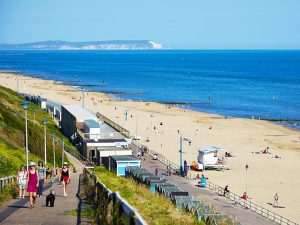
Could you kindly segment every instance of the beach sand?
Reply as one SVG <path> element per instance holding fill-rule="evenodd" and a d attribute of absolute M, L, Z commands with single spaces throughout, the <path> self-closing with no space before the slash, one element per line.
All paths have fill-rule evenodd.
<path fill-rule="evenodd" d="M 226 119 L 222 116 L 181 109 L 174 107 L 169 108 L 162 104 L 128 101 L 120 101 L 113 99 L 102 93 L 89 92 L 85 94 L 85 107 L 93 112 L 99 112 L 131 131 L 132 135 L 138 134 L 141 138 L 141 143 L 158 152 L 174 163 L 179 164 L 179 136 L 177 130 L 181 131 L 183 138 L 191 139 L 191 146 L 187 141 L 183 141 L 183 159 L 190 163 L 197 158 L 197 148 L 208 146 L 219 146 L 232 153 L 234 157 L 226 158 L 227 164 L 232 170 L 220 171 L 205 171 L 204 175 L 212 182 L 222 186 L 229 185 L 229 190 L 242 196 L 246 188 L 246 172 L 245 165 L 248 164 L 248 190 L 249 200 L 296 222 L 300 222 L 300 162 L 300 131 L 295 130 L 265 121 L 249 119 Z M 63 104 L 81 104 L 82 92 L 70 87 L 58 84 L 56 82 L 12 74 L 2 73 L 0 77 L 0 84 L 17 91 L 17 82 L 19 92 L 38 95 Z M 284 208 L 274 208 L 270 205 L 276 192 L 279 196 L 279 205 Z M 255 154 L 265 148 L 269 147 L 270 154 Z M 125 122 L 124 111 L 128 109 L 128 121 Z M 158 128 L 154 132 L 154 126 Z M 274 158 L 277 154 L 280 158 Z M 149 138 L 149 142 L 144 141 Z"/>

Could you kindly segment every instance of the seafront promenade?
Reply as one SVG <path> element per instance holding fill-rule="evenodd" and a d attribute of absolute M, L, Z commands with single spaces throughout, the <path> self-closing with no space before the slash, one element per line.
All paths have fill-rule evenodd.
<path fill-rule="evenodd" d="M 27 224 L 36 225 L 54 225 L 52 224 L 62 225 L 81 224 L 85 225 L 90 224 L 88 219 L 78 216 L 74 215 L 74 211 L 83 207 L 82 201 L 80 201 L 79 196 L 80 188 L 79 178 L 83 171 L 84 165 L 74 157 L 66 152 L 68 159 L 76 169 L 76 173 L 72 173 L 70 178 L 71 182 L 68 186 L 68 191 L 67 189 L 68 196 L 63 198 L 63 193 L 62 186 L 58 184 L 58 178 L 54 179 L 52 183 L 49 183 L 45 186 L 43 196 L 39 198 L 37 198 L 36 207 L 32 209 L 29 208 L 29 201 L 27 196 L 23 199 L 15 199 L 0 206 L 0 224 L 7 225 L 17 224 L 24 225 L 29 225 Z M 56 194 L 55 207 L 46 207 L 46 197 L 49 193 L 50 190 L 54 190 Z"/>
<path fill-rule="evenodd" d="M 165 165 L 157 160 L 153 160 L 152 156 L 146 153 L 142 159 L 141 164 L 142 168 L 143 168 L 154 174 L 156 169 L 158 170 L 158 174 L 165 176 L 166 179 L 175 185 L 179 187 L 184 191 L 188 192 L 193 198 L 203 200 L 209 205 L 211 205 L 215 208 L 217 212 L 224 214 L 244 225 L 257 224 L 264 225 L 273 224 L 277 224 L 257 214 L 242 207 L 228 199 L 222 196 L 220 196 L 206 188 L 200 188 L 196 186 L 197 182 L 196 180 L 192 181 L 176 175 L 167 176 L 167 169 Z M 138 148 L 132 144 L 131 147 L 137 155 Z"/>

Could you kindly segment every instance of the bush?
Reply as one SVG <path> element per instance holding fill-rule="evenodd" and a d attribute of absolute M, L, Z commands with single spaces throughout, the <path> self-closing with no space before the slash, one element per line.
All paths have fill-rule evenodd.
<path fill-rule="evenodd" d="M 17 197 L 19 193 L 18 194 L 18 190 L 17 187 L 14 185 L 10 185 L 12 186 L 7 186 L 3 187 L 1 191 L 0 192 L 0 203 L 3 203 L 8 201 Z"/>

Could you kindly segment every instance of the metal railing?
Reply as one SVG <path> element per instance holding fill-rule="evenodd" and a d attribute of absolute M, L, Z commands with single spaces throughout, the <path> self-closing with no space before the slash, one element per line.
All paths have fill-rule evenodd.
<path fill-rule="evenodd" d="M 101 119 L 104 122 L 112 127 L 116 130 L 118 131 L 125 136 L 125 137 L 130 138 L 130 131 L 129 131 L 113 121 L 105 116 L 98 112 L 96 114 L 97 118 Z"/>
<path fill-rule="evenodd" d="M 7 176 L 9 177 L 0 178 L 0 193 L 1 191 L 3 188 L 3 187 L 8 186 L 15 184 L 16 180 L 16 176 Z"/>
<path fill-rule="evenodd" d="M 70 147 L 68 145 L 64 145 L 64 150 L 69 153 L 77 159 L 83 164 L 87 166 L 94 166 L 94 164 L 81 154 L 79 152 L 75 151 Z M 58 139 L 56 139 L 56 141 L 61 147 L 62 145 L 62 141 Z"/>
<path fill-rule="evenodd" d="M 132 207 L 129 203 L 120 196 L 118 192 L 114 192 L 107 188 L 103 183 L 99 181 L 96 175 L 92 173 L 86 168 L 84 170 L 84 174 L 89 180 L 95 188 L 95 201 L 97 209 L 96 215 L 101 214 L 98 216 L 108 224 L 116 223 L 120 220 L 124 222 L 124 224 L 141 225 L 147 225 L 147 224 L 136 210 L 136 209 Z"/>
<path fill-rule="evenodd" d="M 220 195 L 221 195 L 235 202 L 235 204 L 241 205 L 244 208 L 252 211 L 270 220 L 275 222 L 275 223 L 287 225 L 298 225 L 297 223 L 290 220 L 280 215 L 254 203 L 248 200 L 245 200 L 239 196 L 231 192 L 224 192 L 224 188 L 207 180 L 207 188 L 216 192 Z"/>
<path fill-rule="evenodd" d="M 279 224 L 288 225 L 299 225 L 299 224 L 290 220 L 271 211 L 250 201 L 242 199 L 241 197 L 233 193 L 229 192 L 227 193 L 226 193 L 224 197 L 225 197 L 235 202 L 235 203 L 240 205 L 246 209 L 248 209 L 262 216 Z M 165 165 L 170 165 L 173 170 L 178 170 L 179 168 L 180 167 L 176 164 L 168 160 L 162 155 L 152 150 L 138 142 L 134 140 L 133 139 L 132 144 L 135 146 L 140 149 L 145 148 L 147 153 L 152 156 L 155 154 L 158 156 L 158 160 Z M 207 180 L 207 188 L 216 192 L 220 195 L 224 195 L 224 188 Z"/>
<path fill-rule="evenodd" d="M 157 156 L 157 160 L 164 164 L 164 165 L 169 166 L 170 166 L 173 171 L 178 171 L 180 167 L 176 164 L 170 161 L 163 155 L 159 153 L 158 153 L 144 145 L 143 145 L 137 141 L 136 140 L 132 140 L 131 144 L 132 144 L 137 147 L 137 148 L 142 149 L 144 148 L 145 152 L 146 153 L 151 156 L 154 157 L 155 154 Z"/>

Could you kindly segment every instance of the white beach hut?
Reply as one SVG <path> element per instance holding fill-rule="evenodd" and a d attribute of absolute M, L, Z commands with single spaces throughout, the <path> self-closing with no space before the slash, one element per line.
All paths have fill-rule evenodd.
<path fill-rule="evenodd" d="M 209 147 L 200 148 L 198 151 L 198 161 L 199 163 L 204 165 L 204 167 L 206 167 L 210 165 L 216 165 L 218 162 L 218 152 L 225 149 L 222 148 L 213 146 L 211 146 Z"/>

